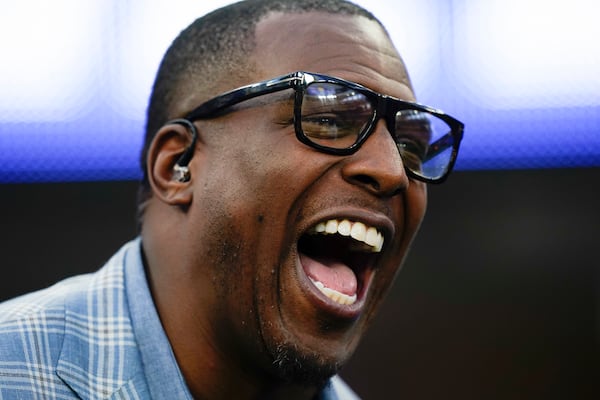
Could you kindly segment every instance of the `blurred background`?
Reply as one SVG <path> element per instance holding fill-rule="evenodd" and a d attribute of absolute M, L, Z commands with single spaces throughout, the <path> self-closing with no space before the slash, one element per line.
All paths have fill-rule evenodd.
<path fill-rule="evenodd" d="M 482 3 L 474 0 L 357 0 L 382 20 L 407 64 L 419 101 L 444 110 L 467 125 L 456 173 L 443 185 L 430 188 L 429 211 L 412 251 L 378 319 L 343 375 L 363 398 L 459 399 L 500 399 L 597 398 L 600 393 L 600 273 L 600 199 L 600 23 L 600 3 L 592 0 L 488 0 Z M 231 1 L 170 0 L 134 1 L 21 0 L 0 5 L 0 246 L 3 256 L 0 284 L 0 300 L 44 287 L 66 276 L 96 270 L 125 241 L 136 236 L 135 203 L 145 110 L 154 75 L 164 51 L 179 31 L 199 16 Z"/>

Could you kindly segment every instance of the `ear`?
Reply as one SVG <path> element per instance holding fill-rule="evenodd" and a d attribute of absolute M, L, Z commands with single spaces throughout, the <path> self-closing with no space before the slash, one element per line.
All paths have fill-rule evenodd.
<path fill-rule="evenodd" d="M 178 124 L 167 124 L 160 129 L 156 134 L 149 148 L 147 155 L 147 174 L 154 196 L 167 204 L 186 207 L 192 202 L 192 184 L 195 177 L 191 176 L 189 180 L 185 181 L 176 179 L 175 167 L 178 160 L 185 151 L 192 143 L 192 134 L 185 126 Z M 194 157 L 190 163 L 194 163 Z"/>

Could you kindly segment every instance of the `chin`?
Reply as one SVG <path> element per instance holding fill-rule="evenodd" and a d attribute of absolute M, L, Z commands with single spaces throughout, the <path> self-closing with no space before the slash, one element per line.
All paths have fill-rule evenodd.
<path fill-rule="evenodd" d="M 327 380 L 338 372 L 347 360 L 333 360 L 326 357 L 321 354 L 305 349 L 302 351 L 297 345 L 289 343 L 277 345 L 273 353 L 273 366 L 278 378 L 286 382 L 297 384 L 303 386 L 321 386 L 325 384 Z"/>

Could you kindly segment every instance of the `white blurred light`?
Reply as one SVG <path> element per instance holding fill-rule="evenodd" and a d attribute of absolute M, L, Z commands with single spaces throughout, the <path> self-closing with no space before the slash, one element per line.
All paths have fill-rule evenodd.
<path fill-rule="evenodd" d="M 450 3 L 434 0 L 382 0 L 378 1 L 366 0 L 356 0 L 355 2 L 374 14 L 384 25 L 397 49 L 406 64 L 415 92 L 419 101 L 428 102 L 441 90 L 439 82 L 441 75 L 441 69 L 445 68 L 440 61 L 442 55 L 443 37 L 442 32 L 446 32 L 448 28 L 443 21 L 447 19 L 447 8 Z"/>
<path fill-rule="evenodd" d="M 197 18 L 215 9 L 236 2 L 229 0 L 212 0 L 208 1 L 188 0 L 173 0 L 166 2 L 162 0 L 150 0 L 142 2 L 124 2 L 119 4 L 119 13 L 121 17 L 117 26 L 120 41 L 110 48 L 114 61 L 111 66 L 114 85 L 111 85 L 110 103 L 116 112 L 127 118 L 137 120 L 145 120 L 145 112 L 156 72 L 163 55 L 175 37 L 187 26 Z"/>
<path fill-rule="evenodd" d="M 495 109 L 539 108 L 573 106 L 586 106 L 600 104 L 600 23 L 600 2 L 593 0 L 572 0 L 567 2 L 552 0 L 488 0 L 479 2 L 469 1 L 460 2 L 453 17 L 455 24 L 455 45 L 454 76 L 469 93 L 470 100 L 485 107 Z"/>
<path fill-rule="evenodd" d="M 98 27 L 106 21 L 102 18 L 102 2 L 84 2 L 76 0 L 59 0 L 51 1 L 21 0 L 2 3 L 0 14 L 0 51 L 2 58 L 0 65 L 0 108 L 3 120 L 22 121 L 60 121 L 74 118 L 90 104 L 87 104 L 95 94 L 89 91 L 95 89 L 93 84 L 100 42 Z"/>

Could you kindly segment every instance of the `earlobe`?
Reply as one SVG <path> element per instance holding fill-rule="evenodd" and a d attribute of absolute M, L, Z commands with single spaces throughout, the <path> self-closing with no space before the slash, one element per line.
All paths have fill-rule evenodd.
<path fill-rule="evenodd" d="M 192 137 L 192 133 L 186 126 L 174 123 L 163 126 L 154 137 L 147 154 L 147 173 L 154 196 L 169 205 L 186 206 L 192 202 L 192 188 L 193 178 L 190 173 L 189 165 L 191 157 L 195 150 L 195 142 Z M 179 165 L 183 154 L 189 155 L 184 165 Z M 187 152 L 190 146 L 194 146 Z"/>

